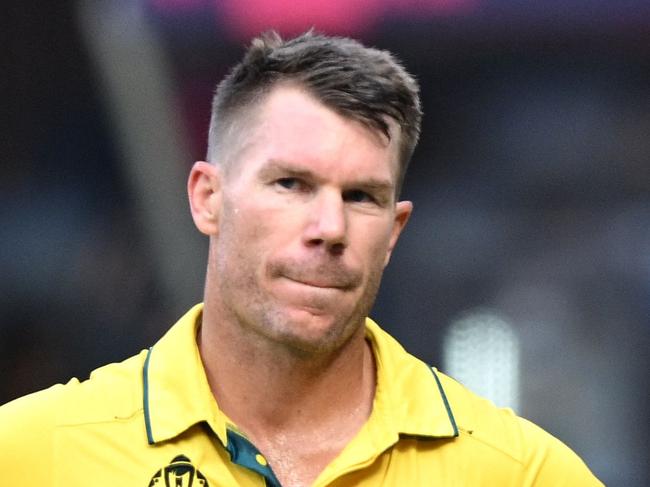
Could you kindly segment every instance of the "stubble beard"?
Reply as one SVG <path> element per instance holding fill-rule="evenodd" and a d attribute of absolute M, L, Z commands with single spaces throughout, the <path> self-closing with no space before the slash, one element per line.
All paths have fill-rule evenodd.
<path fill-rule="evenodd" d="M 310 325 L 295 320 L 285 308 L 286 304 L 282 302 L 262 288 L 252 259 L 242 254 L 237 246 L 229 248 L 236 253 L 236 258 L 232 259 L 227 258 L 228 252 L 218 256 L 215 269 L 221 300 L 221 319 L 227 320 L 252 341 L 264 347 L 287 353 L 300 359 L 308 359 L 333 355 L 345 345 L 364 325 L 365 319 L 373 305 L 378 291 L 383 271 L 383 267 L 377 263 L 367 278 L 365 285 L 360 281 L 356 287 L 344 292 L 352 292 L 360 287 L 364 287 L 363 293 L 350 309 L 337 306 L 330 312 L 331 322 L 326 328 L 312 335 L 304 328 Z M 247 266 L 232 264 L 233 263 L 247 263 Z"/>

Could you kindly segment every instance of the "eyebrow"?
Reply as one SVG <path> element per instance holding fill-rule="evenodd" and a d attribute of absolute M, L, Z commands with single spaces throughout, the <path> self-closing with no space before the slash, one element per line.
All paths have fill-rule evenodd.
<path fill-rule="evenodd" d="M 310 179 L 318 179 L 314 173 L 307 169 L 297 167 L 284 161 L 274 159 L 270 159 L 267 163 L 260 171 L 260 175 L 264 176 L 271 175 L 277 172 L 281 172 L 288 175 Z"/>
<path fill-rule="evenodd" d="M 321 178 L 308 169 L 297 167 L 292 164 L 285 161 L 274 159 L 270 159 L 266 165 L 261 169 L 260 174 L 262 177 L 271 175 L 277 172 L 281 172 L 290 176 L 319 181 Z M 357 188 L 374 192 L 390 192 L 394 191 L 394 186 L 391 181 L 383 179 L 373 178 L 368 178 L 357 181 L 349 186 L 352 188 Z"/>

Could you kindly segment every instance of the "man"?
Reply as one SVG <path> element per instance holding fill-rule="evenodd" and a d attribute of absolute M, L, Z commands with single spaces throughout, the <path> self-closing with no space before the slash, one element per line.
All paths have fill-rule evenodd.
<path fill-rule="evenodd" d="M 389 53 L 363 47 L 355 41 L 309 34 L 285 42 L 273 33 L 254 40 L 244 59 L 217 88 L 209 137 L 208 161 L 194 164 L 187 184 L 191 211 L 197 229 L 210 237 L 204 304 L 192 308 L 153 348 L 123 362 L 98 369 L 83 384 L 75 380 L 12 402 L 0 411 L 0 467 L 3 485 L 229 486 L 478 485 L 492 486 L 549 485 L 585 486 L 602 485 L 572 451 L 536 426 L 473 395 L 451 379 L 413 357 L 367 317 L 394 246 L 411 213 L 411 202 L 397 200 L 407 164 L 418 138 L 421 115 L 417 84 Z"/>

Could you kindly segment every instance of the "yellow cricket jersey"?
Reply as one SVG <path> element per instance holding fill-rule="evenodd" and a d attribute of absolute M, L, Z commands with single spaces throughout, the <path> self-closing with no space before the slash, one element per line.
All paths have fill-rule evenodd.
<path fill-rule="evenodd" d="M 14 401 L 0 408 L 0 485 L 13 486 L 174 487 L 279 486 L 271 467 L 259 452 L 220 411 L 208 384 L 195 340 L 202 307 L 197 304 L 151 349 L 118 364 L 111 364 L 93 371 L 89 380 L 80 383 L 75 379 Z M 377 388 L 371 416 L 357 435 L 319 476 L 313 485 L 342 487 L 363 485 L 380 486 L 569 486 L 573 487 L 602 485 L 568 447 L 536 426 L 505 409 L 498 409 L 411 355 L 368 318 L 367 335 L 373 346 L 377 367 Z"/>

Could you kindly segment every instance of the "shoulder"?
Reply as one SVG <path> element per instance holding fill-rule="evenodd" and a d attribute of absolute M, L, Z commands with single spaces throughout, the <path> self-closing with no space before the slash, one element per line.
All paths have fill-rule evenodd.
<path fill-rule="evenodd" d="M 581 459 L 567 446 L 558 439 L 531 422 L 518 416 L 510 409 L 496 407 L 489 401 L 475 394 L 448 376 L 435 371 L 444 389 L 459 430 L 459 442 L 463 443 L 473 450 L 484 453 L 475 456 L 479 462 L 482 458 L 489 459 L 492 463 L 496 457 L 520 472 L 521 485 L 588 486 L 602 485 L 593 475 Z"/>
<path fill-rule="evenodd" d="M 496 450 L 518 462 L 523 462 L 524 438 L 522 437 L 519 419 L 511 409 L 496 407 L 488 400 L 477 395 L 450 377 L 436 370 L 435 373 L 443 389 L 457 425 L 460 437 L 464 435 L 471 438 L 477 442 L 484 443 L 486 447 Z"/>
<path fill-rule="evenodd" d="M 20 431 L 24 431 L 34 424 L 39 424 L 41 428 L 46 426 L 53 427 L 111 420 L 116 417 L 127 415 L 142 407 L 142 370 L 146 352 L 145 351 L 120 363 L 114 363 L 99 368 L 92 372 L 89 379 L 82 382 L 74 378 L 64 385 L 58 384 L 47 389 L 19 398 L 0 407 L 0 431 L 4 433 L 20 427 Z M 6 441 L 6 435 L 0 435 L 1 441 Z"/>
<path fill-rule="evenodd" d="M 123 362 L 104 366 L 94 371 L 88 380 L 81 382 L 74 378 L 66 384 L 58 384 L 47 389 L 19 398 L 0 407 L 0 449 L 3 453 L 0 457 L 0 471 L 11 472 L 9 478 L 23 479 L 32 478 L 36 481 L 39 475 L 43 475 L 44 484 L 51 466 L 56 439 L 56 432 L 59 428 L 80 426 L 113 421 L 119 418 L 132 416 L 142 409 L 142 389 L 141 374 L 144 357 L 144 352 Z"/>

